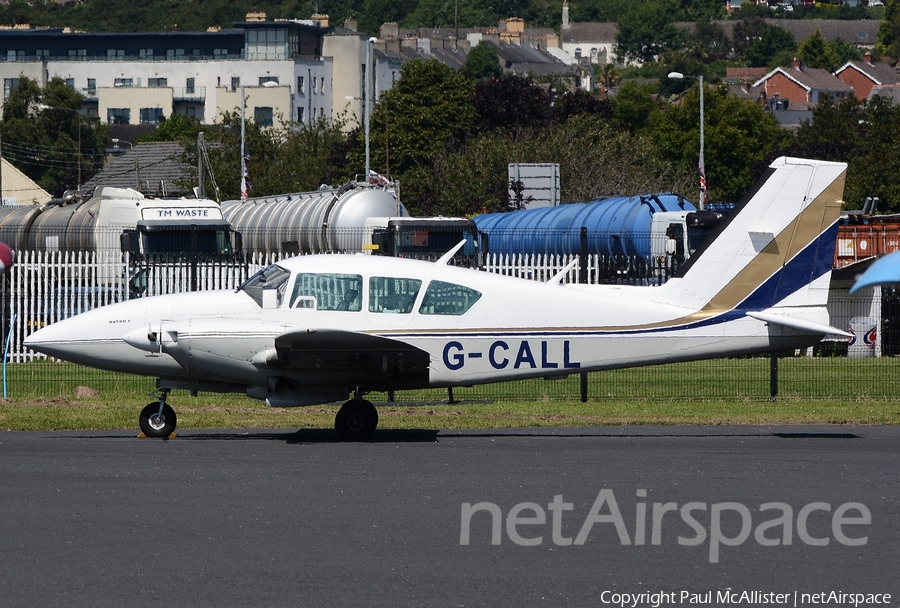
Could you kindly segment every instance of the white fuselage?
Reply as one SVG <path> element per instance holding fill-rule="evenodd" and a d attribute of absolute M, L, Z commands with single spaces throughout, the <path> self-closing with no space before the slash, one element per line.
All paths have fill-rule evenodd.
<path fill-rule="evenodd" d="M 424 262 L 373 257 L 331 255 L 294 258 L 278 264 L 292 272 L 289 286 L 297 273 L 358 273 L 365 286 L 373 276 L 422 280 L 423 285 L 408 312 L 372 312 L 369 289 L 362 289 L 359 310 L 323 310 L 290 306 L 288 297 L 272 309 L 258 303 L 243 291 L 197 292 L 137 299 L 96 309 L 50 326 L 29 338 L 28 345 L 49 355 L 103 369 L 176 379 L 211 381 L 230 385 L 263 386 L 283 372 L 263 365 L 276 337 L 290 330 L 333 329 L 379 335 L 415 346 L 430 353 L 430 386 L 466 385 L 533 377 L 556 377 L 573 373 L 771 350 L 774 339 L 784 339 L 787 349 L 795 342 L 805 345 L 816 340 L 800 332 L 772 333 L 765 323 L 740 315 L 730 319 L 664 303 L 666 287 L 551 285 Z M 462 285 L 483 295 L 462 315 L 421 314 L 426 286 L 432 279 Z M 824 306 L 816 312 L 821 323 L 828 323 Z M 303 378 L 303 384 L 316 384 L 313 375 Z"/>

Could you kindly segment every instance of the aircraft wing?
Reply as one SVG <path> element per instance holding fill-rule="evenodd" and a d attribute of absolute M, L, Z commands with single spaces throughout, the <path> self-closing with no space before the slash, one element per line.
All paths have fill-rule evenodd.
<path fill-rule="evenodd" d="M 424 387 L 428 385 L 430 364 L 429 353 L 411 345 L 397 340 L 369 334 L 335 329 L 293 330 L 275 338 L 275 351 L 267 358 L 266 363 L 303 377 L 314 379 L 316 383 L 361 384 L 372 390 L 387 390 Z"/>

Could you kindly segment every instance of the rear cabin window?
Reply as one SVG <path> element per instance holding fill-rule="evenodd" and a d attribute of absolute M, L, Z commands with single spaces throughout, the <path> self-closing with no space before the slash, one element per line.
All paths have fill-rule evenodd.
<path fill-rule="evenodd" d="M 369 282 L 369 290 L 368 311 L 375 313 L 384 313 L 407 314 L 412 312 L 422 281 L 417 279 L 386 277 L 370 277 Z"/>
<path fill-rule="evenodd" d="M 430 283 L 426 291 L 422 304 L 419 309 L 419 313 L 425 315 L 444 315 L 457 316 L 462 315 L 470 309 L 481 297 L 482 293 L 464 286 L 435 280 Z"/>
<path fill-rule="evenodd" d="M 315 298 L 317 305 L 317 310 L 330 311 L 360 311 L 362 296 L 362 275 L 350 274 L 304 273 L 297 273 L 289 302 L 292 308 L 299 297 L 310 297 Z"/>

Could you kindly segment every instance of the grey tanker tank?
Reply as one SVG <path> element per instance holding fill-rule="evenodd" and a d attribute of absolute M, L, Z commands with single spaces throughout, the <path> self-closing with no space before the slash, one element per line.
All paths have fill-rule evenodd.
<path fill-rule="evenodd" d="M 330 188 L 309 192 L 285 194 L 237 200 L 223 201 L 221 205 L 223 216 L 242 237 L 243 250 L 248 253 L 283 251 L 289 253 L 304 253 L 360 252 L 363 248 L 366 219 L 370 217 L 408 216 L 407 211 L 390 190 L 357 182 L 350 182 L 339 188 Z"/>

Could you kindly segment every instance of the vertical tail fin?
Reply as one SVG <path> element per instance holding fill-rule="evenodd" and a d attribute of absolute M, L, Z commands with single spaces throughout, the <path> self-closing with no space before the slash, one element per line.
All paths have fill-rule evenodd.
<path fill-rule="evenodd" d="M 732 214 L 694 255 L 679 275 L 661 287 L 661 296 L 668 302 L 712 313 L 733 309 L 760 310 L 776 306 L 825 306 L 836 241 L 837 221 L 840 214 L 847 164 L 782 157 L 772 163 L 766 173 L 737 206 Z"/>

